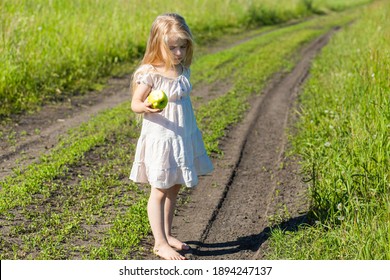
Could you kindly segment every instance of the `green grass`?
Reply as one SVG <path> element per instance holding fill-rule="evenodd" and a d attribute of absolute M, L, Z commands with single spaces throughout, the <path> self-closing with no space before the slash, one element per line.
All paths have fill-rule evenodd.
<path fill-rule="evenodd" d="M 271 238 L 269 258 L 296 259 L 390 259 L 389 223 L 390 219 L 390 96 L 390 43 L 389 38 L 390 28 L 384 23 L 390 12 L 389 2 L 379 1 L 364 9 L 364 14 L 355 23 L 336 35 L 314 63 L 310 79 L 301 97 L 302 110 L 298 124 L 298 134 L 294 136 L 294 152 L 301 156 L 303 170 L 311 180 L 310 185 L 312 208 L 309 214 L 315 224 L 310 227 L 305 225 L 297 232 L 274 231 Z"/>
<path fill-rule="evenodd" d="M 129 182 L 127 178 L 133 160 L 135 144 L 139 131 L 135 117 L 130 111 L 128 102 L 111 110 L 101 113 L 87 123 L 73 130 L 47 155 L 43 156 L 40 162 L 29 166 L 24 170 L 16 170 L 14 175 L 7 178 L 1 182 L 0 201 L 1 225 L 8 231 L 0 237 L 0 258 L 25 259 L 65 259 L 69 258 L 110 259 L 139 258 L 143 250 L 139 242 L 150 232 L 144 205 L 149 192 Z M 223 78 L 232 77 L 234 87 L 223 96 L 199 107 L 196 111 L 198 122 L 204 131 L 205 141 L 209 153 L 219 153 L 218 141 L 229 126 L 240 120 L 245 110 L 249 106 L 248 97 L 261 91 L 266 81 L 276 71 L 290 69 L 296 59 L 296 52 L 302 44 L 325 32 L 335 25 L 344 24 L 354 17 L 346 14 L 342 18 L 335 16 L 314 19 L 299 25 L 284 28 L 253 39 L 228 50 L 198 58 L 193 66 L 194 87 L 205 82 L 212 82 Z M 206 69 L 221 69 L 225 67 L 236 71 L 231 72 L 211 71 L 205 77 Z M 220 115 L 226 106 L 227 101 L 231 110 Z"/>
<path fill-rule="evenodd" d="M 101 114 L 90 122 L 101 126 L 97 127 L 106 131 L 105 143 L 97 142 L 91 149 L 80 157 L 64 165 L 64 171 L 59 172 L 55 169 L 43 179 L 42 177 L 39 190 L 29 189 L 30 185 L 24 183 L 24 188 L 18 189 L 18 196 L 13 197 L 15 201 L 11 204 L 5 204 L 9 210 L 4 209 L 0 224 L 9 229 L 0 236 L 0 252 L 1 258 L 24 259 L 71 259 L 75 258 L 90 259 L 121 259 L 128 258 L 131 251 L 131 258 L 139 258 L 137 252 L 142 249 L 138 243 L 150 231 L 146 213 L 146 205 L 147 193 L 127 179 L 134 153 L 135 142 L 137 135 L 136 121 L 129 118 L 129 103 L 112 110 Z M 85 133 L 85 127 L 81 127 L 67 137 L 82 144 L 88 138 L 77 136 L 82 128 Z M 19 188 L 18 181 L 14 181 L 14 185 L 2 184 L 2 196 L 9 193 L 9 188 Z M 53 155 L 66 154 L 66 150 L 55 150 L 46 158 L 50 159 Z M 126 117 L 119 125 L 118 119 L 114 120 L 113 115 L 120 115 Z M 40 166 L 48 162 L 34 165 L 37 173 Z M 109 132 L 105 130 L 105 126 L 115 128 Z M 31 174 L 29 178 L 33 178 L 35 174 Z M 14 180 L 23 178 L 16 176 Z M 69 155 L 74 155 L 71 149 Z M 21 240 L 15 243 L 14 239 Z M 20 221 L 17 217 L 23 217 Z"/>
<path fill-rule="evenodd" d="M 25 205 L 30 203 L 30 196 L 36 193 L 45 193 L 45 182 L 63 174 L 67 173 L 67 166 L 77 163 L 84 155 L 87 152 L 97 145 L 104 143 L 108 136 L 121 128 L 124 124 L 129 122 L 127 114 L 130 106 L 128 102 L 113 110 L 105 112 L 96 117 L 91 121 L 82 125 L 80 128 L 71 132 L 69 136 L 61 141 L 53 151 L 48 155 L 43 155 L 40 160 L 40 163 L 30 165 L 24 170 L 14 170 L 16 176 L 8 177 L 2 183 L 0 202 L 0 214 L 7 210 L 12 208 L 17 205 Z M 136 125 L 133 121 L 132 125 L 134 132 Z M 110 125 L 99 125 L 102 123 Z M 133 131 L 133 138 L 135 136 Z"/>
<path fill-rule="evenodd" d="M 344 8 L 368 2 L 368 0 L 347 0 L 342 7 L 333 0 L 282 0 L 276 6 L 272 0 L 263 0 L 256 3 L 248 0 L 232 1 L 227 4 L 226 1 L 195 1 L 187 0 L 178 2 L 168 1 L 152 1 L 147 3 L 137 0 L 128 1 L 118 0 L 97 1 L 91 0 L 78 1 L 72 0 L 49 1 L 43 0 L 29 1 L 25 0 L 5 0 L 0 3 L 0 76 L 0 117 L 4 118 L 13 114 L 28 111 L 33 111 L 43 104 L 52 101 L 64 100 L 67 96 L 82 93 L 91 89 L 99 89 L 104 82 L 104 77 L 115 74 L 129 73 L 133 69 L 135 61 L 142 55 L 151 23 L 158 14 L 169 11 L 179 12 L 186 17 L 198 43 L 203 44 L 227 33 L 241 32 L 248 28 L 286 22 L 295 19 L 301 19 L 321 10 L 325 11 Z"/>

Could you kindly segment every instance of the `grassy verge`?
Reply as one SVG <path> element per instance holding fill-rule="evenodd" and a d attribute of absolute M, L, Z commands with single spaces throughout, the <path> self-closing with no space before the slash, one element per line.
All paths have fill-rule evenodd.
<path fill-rule="evenodd" d="M 158 14 L 169 11 L 179 12 L 186 17 L 196 36 L 196 40 L 202 44 L 227 33 L 241 32 L 247 28 L 280 23 L 309 16 L 315 13 L 348 7 L 368 2 L 368 0 L 347 0 L 342 7 L 333 0 L 283 0 L 275 4 L 272 0 L 252 1 L 246 0 L 230 2 L 227 6 L 225 1 L 198 1 L 186 0 L 179 3 L 170 1 L 152 1 L 147 5 L 141 0 L 124 1 L 112 0 L 102 1 L 86 0 L 82 1 L 70 0 L 51 1 L 41 0 L 30 1 L 22 0 L 6 0 L 0 2 L 0 61 L 2 66 L 0 70 L 0 117 L 6 117 L 16 113 L 34 110 L 45 102 L 64 99 L 70 95 L 101 87 L 103 78 L 113 74 L 122 74 L 131 71 L 134 60 L 142 54 L 151 22 Z"/>
<path fill-rule="evenodd" d="M 139 129 L 127 103 L 100 114 L 87 123 L 69 133 L 50 154 L 42 158 L 40 163 L 34 164 L 1 182 L 0 201 L 0 223 L 4 233 L 0 238 L 0 257 L 16 259 L 67 259 L 71 258 L 112 259 L 139 258 L 143 250 L 139 242 L 149 231 L 145 208 L 147 192 L 138 186 L 130 183 L 127 179 L 134 153 L 134 146 Z M 193 67 L 194 87 L 206 81 L 210 82 L 228 77 L 233 77 L 235 87 L 225 95 L 199 107 L 196 112 L 198 121 L 204 132 L 206 145 L 209 152 L 218 152 L 218 140 L 228 127 L 238 120 L 249 105 L 248 96 L 260 92 L 266 81 L 273 73 L 282 69 L 288 70 L 294 63 L 295 53 L 302 44 L 325 32 L 334 25 L 343 24 L 351 19 L 351 14 L 344 17 L 326 17 L 272 32 L 225 51 L 199 58 Z M 226 103 L 232 110 L 225 111 Z M 230 69 L 227 73 L 223 68 Z M 209 72 L 205 69 L 215 69 Z"/>
<path fill-rule="evenodd" d="M 390 205 L 390 94 L 390 71 L 389 42 L 390 28 L 383 23 L 389 17 L 390 6 L 388 1 L 378 1 L 364 9 L 364 15 L 352 25 L 337 34 L 315 62 L 311 73 L 311 77 L 301 98 L 302 108 L 301 116 L 298 126 L 299 133 L 294 136 L 295 152 L 301 156 L 303 170 L 311 179 L 311 189 L 312 209 L 310 213 L 314 223 L 312 227 L 303 227 L 295 233 L 277 230 L 272 233 L 269 258 L 292 259 L 390 259 L 389 221 Z"/>

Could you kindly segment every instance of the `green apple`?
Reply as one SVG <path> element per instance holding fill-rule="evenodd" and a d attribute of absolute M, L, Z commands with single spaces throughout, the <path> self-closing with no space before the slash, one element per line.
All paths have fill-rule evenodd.
<path fill-rule="evenodd" d="M 160 90 L 153 90 L 149 95 L 147 99 L 149 100 L 147 101 L 153 105 L 150 106 L 154 109 L 158 109 L 162 110 L 163 109 L 167 106 L 168 100 L 168 98 L 164 91 Z"/>

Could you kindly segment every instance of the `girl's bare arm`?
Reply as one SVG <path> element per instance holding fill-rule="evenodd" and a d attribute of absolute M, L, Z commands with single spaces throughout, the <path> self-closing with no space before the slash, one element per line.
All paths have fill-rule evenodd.
<path fill-rule="evenodd" d="M 151 108 L 151 103 L 147 102 L 147 97 L 152 89 L 150 87 L 144 84 L 139 84 L 136 88 L 133 94 L 131 105 L 131 109 L 136 113 L 152 113 L 161 112 L 161 110 L 159 109 L 155 109 Z"/>

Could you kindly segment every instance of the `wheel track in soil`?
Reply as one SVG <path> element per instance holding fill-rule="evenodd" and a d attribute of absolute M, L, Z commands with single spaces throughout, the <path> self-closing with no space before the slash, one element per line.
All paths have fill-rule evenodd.
<path fill-rule="evenodd" d="M 219 160 L 214 173 L 201 179 L 198 188 L 191 193 L 191 202 L 180 210 L 174 221 L 174 234 L 191 245 L 192 249 L 186 256 L 190 259 L 263 259 L 270 230 L 270 217 L 276 218 L 273 224 L 286 230 L 295 230 L 298 225 L 305 222 L 308 205 L 306 193 L 307 189 L 299 174 L 298 161 L 285 155 L 288 144 L 285 130 L 289 128 L 294 118 L 293 111 L 296 98 L 302 85 L 308 76 L 312 59 L 327 43 L 332 35 L 339 28 L 335 28 L 310 43 L 302 49 L 302 57 L 293 70 L 283 77 L 279 74 L 269 85 L 262 95 L 252 102 L 252 107 L 244 120 L 230 132 L 228 137 L 223 143 L 224 158 Z"/>
<path fill-rule="evenodd" d="M 79 96 L 69 97 L 68 101 L 56 104 L 50 104 L 45 106 L 38 112 L 31 114 L 26 114 L 14 117 L 12 124 L 0 125 L 0 129 L 6 134 L 8 130 L 15 132 L 15 146 L 4 141 L 0 145 L 1 150 L 0 157 L 0 180 L 5 177 L 12 174 L 14 168 L 22 167 L 37 161 L 41 155 L 49 152 L 59 141 L 62 135 L 66 134 L 69 130 L 82 124 L 101 111 L 113 108 L 129 99 L 129 76 L 119 78 L 113 78 L 108 81 L 108 87 L 101 92 L 91 92 L 83 96 Z"/>

